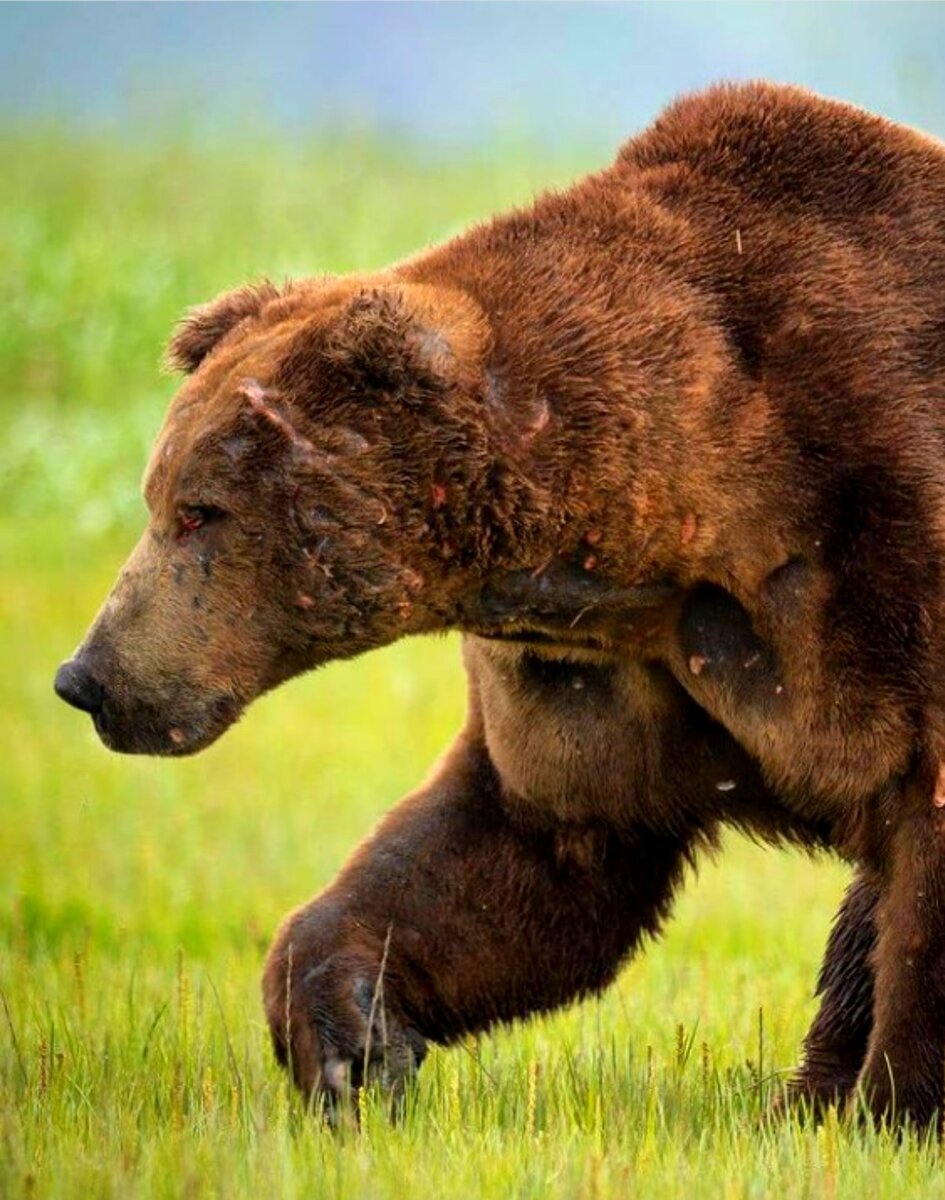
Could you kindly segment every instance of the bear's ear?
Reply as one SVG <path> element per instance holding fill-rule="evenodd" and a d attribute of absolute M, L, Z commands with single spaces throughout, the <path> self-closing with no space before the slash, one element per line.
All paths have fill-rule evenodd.
<path fill-rule="evenodd" d="M 208 303 L 191 308 L 180 321 L 170 341 L 165 354 L 165 362 L 169 369 L 192 373 L 222 338 L 244 320 L 257 315 L 267 303 L 280 297 L 283 293 L 268 280 L 258 284 L 246 286 L 221 294 Z"/>
<path fill-rule="evenodd" d="M 457 292 L 416 284 L 399 284 L 364 290 L 353 297 L 334 321 L 318 347 L 318 356 L 348 387 L 367 396 L 380 394 L 395 395 L 408 402 L 458 383 L 477 369 L 483 349 L 485 321 L 481 312 L 469 297 Z M 304 371 L 311 361 L 302 343 L 296 366 Z"/>

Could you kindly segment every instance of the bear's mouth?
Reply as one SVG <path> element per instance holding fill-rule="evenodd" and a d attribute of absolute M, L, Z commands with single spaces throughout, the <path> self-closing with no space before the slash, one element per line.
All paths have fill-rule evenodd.
<path fill-rule="evenodd" d="M 182 757 L 196 753 L 216 741 L 240 716 L 244 706 L 232 695 L 220 694 L 186 712 L 167 713 L 145 704 L 122 706 L 107 698 L 92 718 L 96 732 L 106 748 L 117 753 L 169 757 Z"/>

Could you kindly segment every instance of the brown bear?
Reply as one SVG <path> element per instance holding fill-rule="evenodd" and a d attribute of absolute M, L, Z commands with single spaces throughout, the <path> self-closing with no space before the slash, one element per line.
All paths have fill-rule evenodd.
<path fill-rule="evenodd" d="M 188 373 L 159 436 L 144 480 L 151 521 L 82 647 L 56 676 L 59 695 L 91 714 L 106 745 L 125 752 L 184 755 L 209 744 L 262 692 L 316 665 L 429 630 L 461 629 L 470 690 L 467 726 L 428 782 L 393 811 L 326 892 L 288 918 L 269 955 L 263 993 L 277 1053 L 309 1096 L 335 1096 L 374 1070 L 395 1086 L 421 1059 L 425 1045 L 560 1004 L 604 985 L 633 948 L 665 918 L 684 867 L 723 824 L 839 851 L 859 866 L 830 942 L 821 981 L 823 1001 L 794 1091 L 817 1103 L 861 1094 L 875 1116 L 931 1123 L 941 1109 L 945 1045 L 945 752 L 941 569 L 945 514 L 945 149 L 929 137 L 796 88 L 725 85 L 676 103 L 602 171 L 397 266 L 372 274 L 241 288 L 189 313 L 171 342 L 170 362 Z"/>

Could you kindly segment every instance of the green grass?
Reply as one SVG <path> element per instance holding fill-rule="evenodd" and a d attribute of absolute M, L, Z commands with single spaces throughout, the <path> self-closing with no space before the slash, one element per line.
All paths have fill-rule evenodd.
<path fill-rule="evenodd" d="M 287 151 L 258 138 L 221 148 L 179 143 L 150 149 L 72 141 L 43 130 L 4 137 L 0 197 L 0 645 L 3 746 L 0 767 L 0 1195 L 92 1197 L 100 1195 L 417 1197 L 945 1196 L 938 1149 L 837 1125 L 765 1124 L 764 1102 L 794 1060 L 813 1009 L 811 990 L 829 921 L 846 877 L 841 867 L 735 841 L 690 884 L 667 936 L 632 963 L 602 999 L 430 1057 L 401 1126 L 389 1128 L 368 1097 L 360 1131 L 327 1132 L 305 1116 L 270 1057 L 257 993 L 262 954 L 280 915 L 323 885 L 380 814 L 420 778 L 462 719 L 463 687 L 453 640 L 410 643 L 293 683 L 262 702 L 218 745 L 193 761 L 166 762 L 110 757 L 81 718 L 53 700 L 50 676 L 84 631 L 143 515 L 136 487 L 147 446 L 174 385 L 155 367 L 171 322 L 183 307 L 250 277 L 366 267 L 387 262 L 576 171 L 581 159 L 542 163 L 512 149 L 446 164 L 355 139 Z"/>

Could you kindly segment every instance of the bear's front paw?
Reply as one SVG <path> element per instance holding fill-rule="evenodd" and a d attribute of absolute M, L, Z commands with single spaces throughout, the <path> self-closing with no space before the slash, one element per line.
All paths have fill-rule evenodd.
<path fill-rule="evenodd" d="M 426 1053 L 426 1041 L 405 1019 L 387 988 L 381 959 L 376 963 L 342 952 L 318 958 L 297 953 L 292 943 L 280 938 L 270 955 L 264 980 L 264 1001 L 276 1057 L 289 1070 L 302 1093 L 313 1103 L 323 1099 L 329 1120 L 354 1103 L 362 1086 L 377 1083 L 395 1107 L 401 1102 L 407 1082 L 415 1075 Z"/>
<path fill-rule="evenodd" d="M 855 1086 L 857 1072 L 838 1067 L 831 1072 L 822 1066 L 818 1071 L 806 1064 L 792 1077 L 785 1082 L 774 1097 L 769 1107 L 768 1116 L 776 1120 L 787 1118 L 792 1113 L 802 1117 L 809 1117 L 819 1122 L 830 1108 L 842 1109 Z"/>

